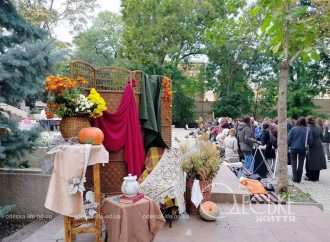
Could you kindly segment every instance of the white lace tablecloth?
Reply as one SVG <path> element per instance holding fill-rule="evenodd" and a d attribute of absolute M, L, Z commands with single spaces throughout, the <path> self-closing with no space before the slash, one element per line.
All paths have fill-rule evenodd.
<path fill-rule="evenodd" d="M 154 169 L 140 185 L 141 191 L 142 192 L 156 202 L 163 204 L 166 197 L 168 197 L 175 200 L 179 210 L 180 215 L 185 212 L 185 204 L 184 195 L 186 184 L 185 175 L 181 167 L 182 157 L 176 150 L 172 149 L 173 150 L 166 150 L 157 165 Z"/>

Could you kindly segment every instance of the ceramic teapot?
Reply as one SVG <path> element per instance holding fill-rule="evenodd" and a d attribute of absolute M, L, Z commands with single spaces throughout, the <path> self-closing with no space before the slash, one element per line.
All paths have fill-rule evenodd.
<path fill-rule="evenodd" d="M 139 183 L 137 181 L 137 176 L 132 176 L 131 174 L 127 174 L 129 175 L 123 178 L 124 180 L 122 184 L 121 189 L 122 193 L 126 195 L 127 196 L 132 196 L 136 195 L 139 191 Z"/>

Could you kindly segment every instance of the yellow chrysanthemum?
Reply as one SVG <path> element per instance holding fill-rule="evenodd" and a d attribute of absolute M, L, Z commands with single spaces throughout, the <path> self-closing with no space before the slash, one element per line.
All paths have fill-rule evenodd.
<path fill-rule="evenodd" d="M 106 103 L 102 96 L 97 92 L 95 88 L 92 88 L 90 91 L 90 93 L 87 98 L 88 98 L 89 101 L 95 104 L 96 104 L 96 108 L 94 109 L 93 114 L 94 117 L 98 117 L 102 116 L 103 112 L 103 111 L 107 110 Z"/>

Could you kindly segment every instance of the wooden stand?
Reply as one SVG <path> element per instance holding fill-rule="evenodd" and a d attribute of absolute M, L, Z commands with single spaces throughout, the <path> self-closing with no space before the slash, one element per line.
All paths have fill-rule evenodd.
<path fill-rule="evenodd" d="M 95 201 L 98 205 L 96 213 L 95 218 L 86 220 L 87 219 L 82 219 L 76 220 L 72 217 L 64 216 L 64 234 L 65 242 L 71 242 L 75 239 L 77 234 L 86 233 L 94 233 L 96 238 L 95 241 L 97 242 L 101 242 L 101 234 L 102 230 L 101 219 L 100 209 L 101 197 L 100 174 L 100 168 L 101 164 L 97 164 L 93 166 L 93 184 L 95 196 Z"/>

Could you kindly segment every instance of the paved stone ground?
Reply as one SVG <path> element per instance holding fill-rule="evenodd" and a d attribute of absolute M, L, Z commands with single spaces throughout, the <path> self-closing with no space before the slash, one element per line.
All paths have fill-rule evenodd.
<path fill-rule="evenodd" d="M 295 183 L 293 184 L 304 192 L 309 193 L 314 200 L 322 204 L 323 206 L 324 212 L 329 213 L 330 215 L 330 166 L 330 162 L 328 162 L 328 169 L 324 170 L 321 171 L 320 177 L 320 181 L 318 182 L 313 182 L 302 180 L 302 182 L 298 184 L 299 183 Z M 287 166 L 289 167 L 289 171 L 290 177 L 292 173 L 291 170 L 291 166 Z M 330 242 L 330 237 L 329 240 Z"/>
<path fill-rule="evenodd" d="M 155 242 L 198 242 L 202 241 L 213 242 L 330 242 L 330 232 L 328 228 L 330 224 L 330 215 L 324 213 L 316 207 L 307 206 L 294 206 L 290 207 L 286 206 L 262 205 L 248 205 L 244 207 L 236 207 L 233 211 L 233 207 L 227 204 L 219 205 L 220 209 L 220 217 L 217 222 L 205 222 L 196 217 L 188 219 L 182 219 L 176 223 L 172 228 L 164 227 L 157 236 Z"/>
<path fill-rule="evenodd" d="M 198 217 L 191 217 L 184 215 L 180 220 L 175 222 L 172 228 L 165 226 L 157 235 L 154 242 L 198 242 L 202 241 L 213 242 L 329 242 L 330 236 L 330 214 L 323 213 L 320 209 L 312 206 L 295 206 L 259 205 L 240 205 L 234 206 L 230 204 L 219 204 L 220 212 L 220 216 L 216 222 L 207 222 L 203 221 Z M 16 240 L 12 242 L 63 242 L 63 216 L 59 216 L 23 240 Z M 77 242 L 90 242 L 94 241 L 94 236 L 89 234 L 77 236 Z"/>

